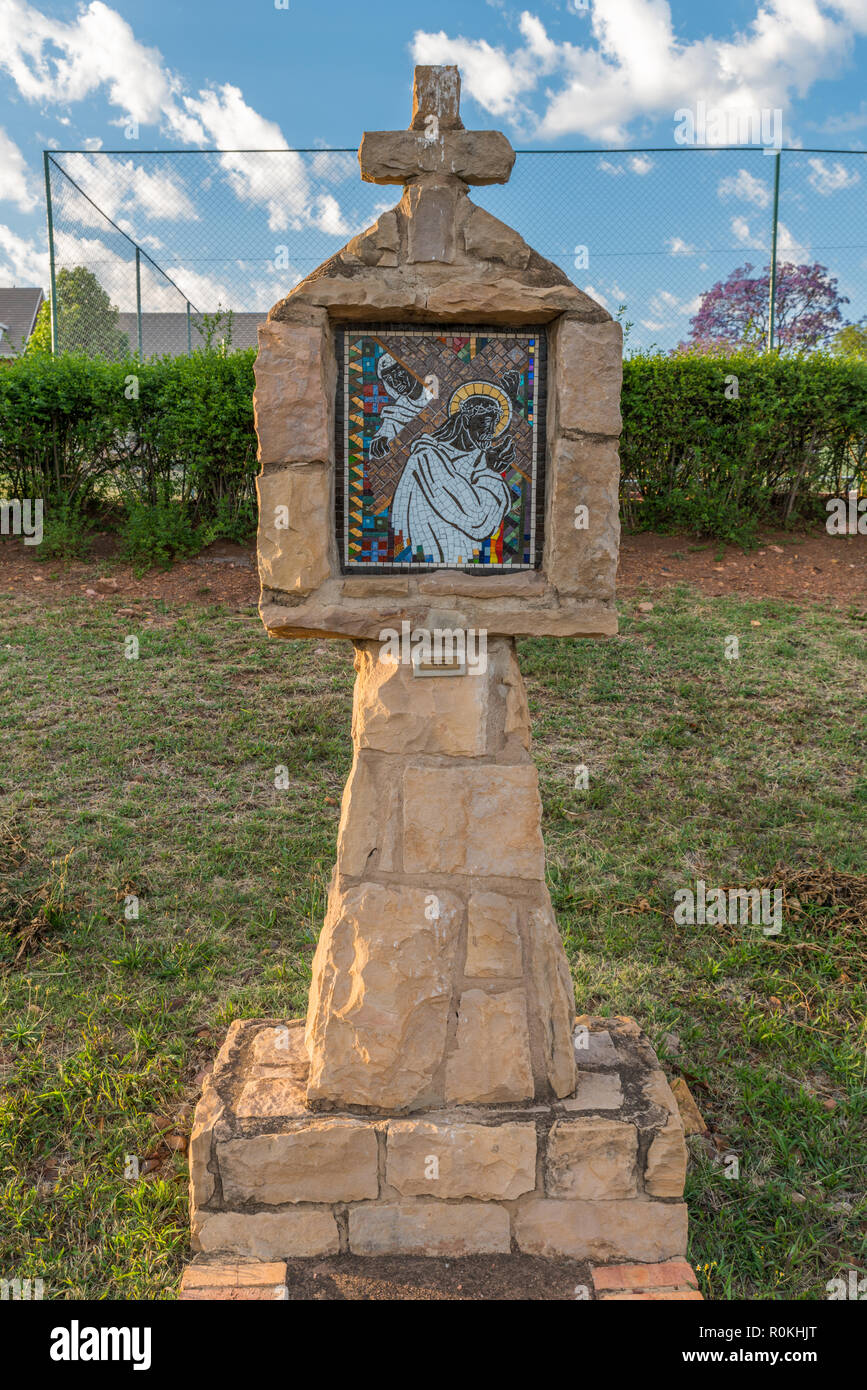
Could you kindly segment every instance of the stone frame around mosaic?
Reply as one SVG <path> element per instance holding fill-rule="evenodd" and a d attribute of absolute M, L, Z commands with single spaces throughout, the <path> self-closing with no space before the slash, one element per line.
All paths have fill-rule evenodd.
<path fill-rule="evenodd" d="M 337 364 L 337 386 L 335 400 L 335 531 L 341 575 L 378 575 L 431 574 L 438 570 L 497 576 L 530 572 L 541 568 L 544 552 L 547 456 L 548 346 L 546 325 L 502 325 L 409 322 L 382 323 L 334 320 L 332 324 Z M 371 564 L 348 560 L 346 554 L 347 435 L 345 375 L 346 370 L 345 345 L 347 333 L 386 337 L 412 335 L 461 337 L 536 338 L 537 344 L 533 421 L 534 451 L 531 504 L 533 516 L 530 562 L 505 566 L 473 563 L 451 565 L 446 563 L 390 562 Z"/>
<path fill-rule="evenodd" d="M 382 313 L 382 321 L 403 327 L 499 323 L 500 328 L 543 325 L 547 336 L 545 531 L 541 565 L 538 569 L 498 574 L 449 569 L 385 574 L 373 566 L 366 574 L 342 574 L 334 517 L 336 482 L 335 420 L 337 372 L 336 325 L 377 322 L 376 312 L 363 314 L 354 306 L 369 296 L 352 279 L 341 292 L 339 306 L 312 302 L 296 291 L 260 326 L 254 406 L 259 442 L 259 533 L 260 613 L 268 631 L 276 637 L 340 637 L 375 641 L 383 629 L 408 621 L 417 627 L 444 626 L 439 619 L 448 613 L 449 625 L 486 630 L 489 636 L 604 636 L 618 631 L 614 597 L 619 529 L 617 436 L 620 432 L 621 327 L 596 305 L 590 312 L 567 301 L 584 297 L 570 286 L 560 313 L 494 315 Z M 596 522 L 590 531 L 573 527 L 576 504 L 587 503 Z M 278 506 L 289 512 L 288 529 L 280 529 L 273 520 Z M 311 297 L 330 283 L 321 274 L 311 284 Z"/>

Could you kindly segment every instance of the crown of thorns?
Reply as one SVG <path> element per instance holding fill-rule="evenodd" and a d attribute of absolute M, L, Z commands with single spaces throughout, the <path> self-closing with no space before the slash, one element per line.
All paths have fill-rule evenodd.
<path fill-rule="evenodd" d="M 462 401 L 459 408 L 461 414 L 471 416 L 486 414 L 500 415 L 500 407 L 497 401 L 491 397 L 479 396 L 473 396 Z"/>

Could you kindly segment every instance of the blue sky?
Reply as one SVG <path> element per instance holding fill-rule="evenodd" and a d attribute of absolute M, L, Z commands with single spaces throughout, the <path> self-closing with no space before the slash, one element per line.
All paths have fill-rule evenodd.
<path fill-rule="evenodd" d="M 503 129 L 520 151 L 674 146 L 677 110 L 706 108 L 726 131 L 723 115 L 781 111 L 783 146 L 845 150 L 846 155 L 795 155 L 783 161 L 781 252 L 787 260 L 821 260 L 839 276 L 853 319 L 867 312 L 867 162 L 850 152 L 867 150 L 867 0 L 589 0 L 532 0 L 524 7 L 501 0 L 381 0 L 366 8 L 346 0 L 309 0 L 185 3 L 169 0 L 76 4 L 0 0 L 0 284 L 48 284 L 41 149 L 123 149 L 119 159 L 57 159 L 113 218 L 151 253 L 199 308 L 266 308 L 303 274 L 396 199 L 397 191 L 361 185 L 352 159 L 282 156 L 243 160 L 200 156 L 175 161 L 141 154 L 150 149 L 356 146 L 362 130 L 407 125 L 413 62 L 457 62 L 463 72 L 465 124 Z M 520 156 L 511 186 L 473 194 L 613 309 L 625 301 L 634 346 L 677 342 L 702 290 L 746 260 L 761 265 L 768 252 L 772 160 L 755 147 L 732 153 L 706 148 L 652 156 Z M 64 263 L 92 263 L 120 308 L 131 307 L 130 249 L 70 190 L 58 208 Z M 145 308 L 181 308 L 169 287 L 148 272 Z M 587 246 L 587 266 L 574 264 L 579 246 Z"/>

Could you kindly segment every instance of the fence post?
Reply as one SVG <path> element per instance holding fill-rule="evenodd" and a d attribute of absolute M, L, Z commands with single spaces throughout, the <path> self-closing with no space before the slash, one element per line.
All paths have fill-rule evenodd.
<path fill-rule="evenodd" d="M 53 217 L 51 190 L 49 151 L 45 150 L 43 154 L 47 223 L 47 230 L 49 250 L 49 286 L 51 345 L 52 356 L 57 353 L 57 313 L 55 255 Z"/>
<path fill-rule="evenodd" d="M 141 361 L 143 355 L 142 350 L 143 345 L 142 340 L 142 320 L 141 297 L 140 254 L 140 248 L 136 244 L 135 253 L 136 285 L 136 300 L 137 334 L 138 356 Z"/>
<path fill-rule="evenodd" d="M 192 348 L 191 343 L 191 326 L 190 303 L 188 299 L 186 302 L 186 313 L 187 335 L 188 355 L 191 355 Z"/>
<path fill-rule="evenodd" d="M 781 152 L 777 151 L 775 155 L 773 205 L 773 215 L 769 288 L 769 316 L 767 346 L 769 351 L 773 351 L 775 346 L 775 308 L 777 269 L 777 249 L 779 194 L 781 158 Z"/>

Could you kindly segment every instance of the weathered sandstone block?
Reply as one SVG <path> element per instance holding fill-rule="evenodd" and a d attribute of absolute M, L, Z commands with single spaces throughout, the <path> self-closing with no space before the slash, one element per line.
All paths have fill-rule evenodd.
<path fill-rule="evenodd" d="M 326 326 L 297 323 L 281 323 L 270 320 L 259 326 L 259 350 L 255 365 L 254 418 L 259 441 L 259 459 L 264 464 L 328 462 L 333 456 L 333 408 L 336 372 Z"/>
<path fill-rule="evenodd" d="M 442 1202 L 418 1200 L 389 1204 L 356 1207 L 349 1210 L 349 1246 L 352 1253 L 362 1255 L 404 1254 L 454 1257 L 477 1254 L 504 1254 L 510 1251 L 509 1217 L 505 1209 L 496 1204 L 466 1201 L 454 1204 Z"/>
<path fill-rule="evenodd" d="M 543 908 L 532 909 L 529 915 L 528 947 L 530 955 L 531 982 L 534 999 L 533 1012 L 539 1028 L 548 1083 L 556 1096 L 561 1097 L 571 1094 L 575 1089 L 576 1067 L 572 1038 L 574 1010 L 574 988 L 568 963 L 546 889 Z"/>
<path fill-rule="evenodd" d="M 380 643 L 357 643 L 355 664 L 357 675 L 354 692 L 353 721 L 353 738 L 357 747 L 392 753 L 434 753 L 455 756 L 478 756 L 485 753 L 490 683 L 484 676 L 416 678 L 410 664 L 380 660 Z"/>
<path fill-rule="evenodd" d="M 534 1198 L 519 1208 L 515 1216 L 515 1232 L 519 1248 L 526 1253 L 547 1256 L 562 1256 L 603 1262 L 616 1259 L 654 1262 L 684 1255 L 686 1250 L 687 1216 L 685 1205 L 635 1200 L 596 1202 Z"/>
<path fill-rule="evenodd" d="M 361 877 L 367 869 L 376 869 L 388 874 L 397 867 L 400 841 L 399 788 L 391 767 L 382 760 L 371 757 L 368 750 L 357 751 L 343 793 L 337 841 L 337 868 L 339 873 L 352 877 Z"/>
<path fill-rule="evenodd" d="M 258 476 L 257 483 L 259 506 L 258 561 L 261 581 L 266 587 L 301 595 L 309 593 L 323 583 L 331 574 L 331 476 L 325 465 L 313 464 L 303 467 L 289 468 Z"/>
<path fill-rule="evenodd" d="M 625 1199 L 635 1196 L 637 1189 L 637 1173 L 636 1169 L 638 1137 L 636 1128 L 631 1124 L 601 1117 L 587 1117 L 583 1119 L 556 1121 L 548 1137 L 546 1168 L 546 1191 L 553 1198 L 571 1198 L 592 1201 Z"/>
<path fill-rule="evenodd" d="M 612 320 L 604 323 L 587 323 L 567 314 L 558 321 L 553 337 L 552 358 L 555 370 L 556 396 L 554 428 L 557 433 L 574 430 L 594 434 L 617 436 L 621 433 L 620 395 L 622 379 L 622 330 L 620 324 Z"/>
<path fill-rule="evenodd" d="M 464 974 L 470 978 L 516 978 L 521 976 L 523 965 L 521 940 L 517 922 L 517 907 L 513 901 L 499 894 L 478 892 L 470 895 L 468 907 L 467 953 Z"/>
<path fill-rule="evenodd" d="M 454 1121 L 418 1121 L 389 1122 L 387 1144 L 387 1183 L 406 1196 L 428 1196 L 442 1199 L 468 1197 L 491 1200 L 514 1198 L 535 1188 L 536 1136 L 534 1125 L 527 1123 L 508 1123 L 490 1126 Z"/>
<path fill-rule="evenodd" d="M 682 1197 L 685 1181 L 688 1156 L 683 1130 L 679 1117 L 670 1117 L 664 1128 L 653 1138 L 648 1152 L 645 1173 L 645 1189 L 651 1195 L 657 1197 Z"/>
<path fill-rule="evenodd" d="M 447 873 L 484 876 L 495 875 L 541 880 L 544 875 L 544 853 L 541 834 L 541 809 L 536 771 L 534 765 L 500 766 L 492 779 L 490 768 L 407 767 L 404 777 L 404 869 L 410 874 Z"/>
<path fill-rule="evenodd" d="M 530 1053 L 525 991 L 518 989 L 492 995 L 478 989 L 470 989 L 461 994 L 455 1048 L 446 1061 L 445 1098 L 447 1103 L 504 1102 L 530 1099 L 535 1092 Z"/>
<path fill-rule="evenodd" d="M 217 1151 L 224 1201 L 228 1204 L 251 1202 L 273 1205 L 294 1202 L 344 1202 L 377 1197 L 378 1191 L 376 1131 L 369 1123 L 350 1119 L 311 1119 L 286 1132 L 233 1139 L 217 1144 Z"/>
<path fill-rule="evenodd" d="M 206 1252 L 224 1250 L 256 1260 L 329 1255 L 339 1253 L 339 1237 L 335 1219 L 332 1211 L 301 1208 L 293 1211 L 251 1214 L 224 1212 L 205 1215 L 193 1230 L 192 1249 Z"/>
<path fill-rule="evenodd" d="M 315 955 L 307 1021 L 307 1044 L 311 1062 L 307 1100 L 398 1109 L 429 1103 L 432 1080 L 444 1057 L 453 972 L 462 908 L 456 895 L 442 891 L 433 896 L 421 889 L 366 882 L 341 892 L 333 888 L 328 915 Z"/>

